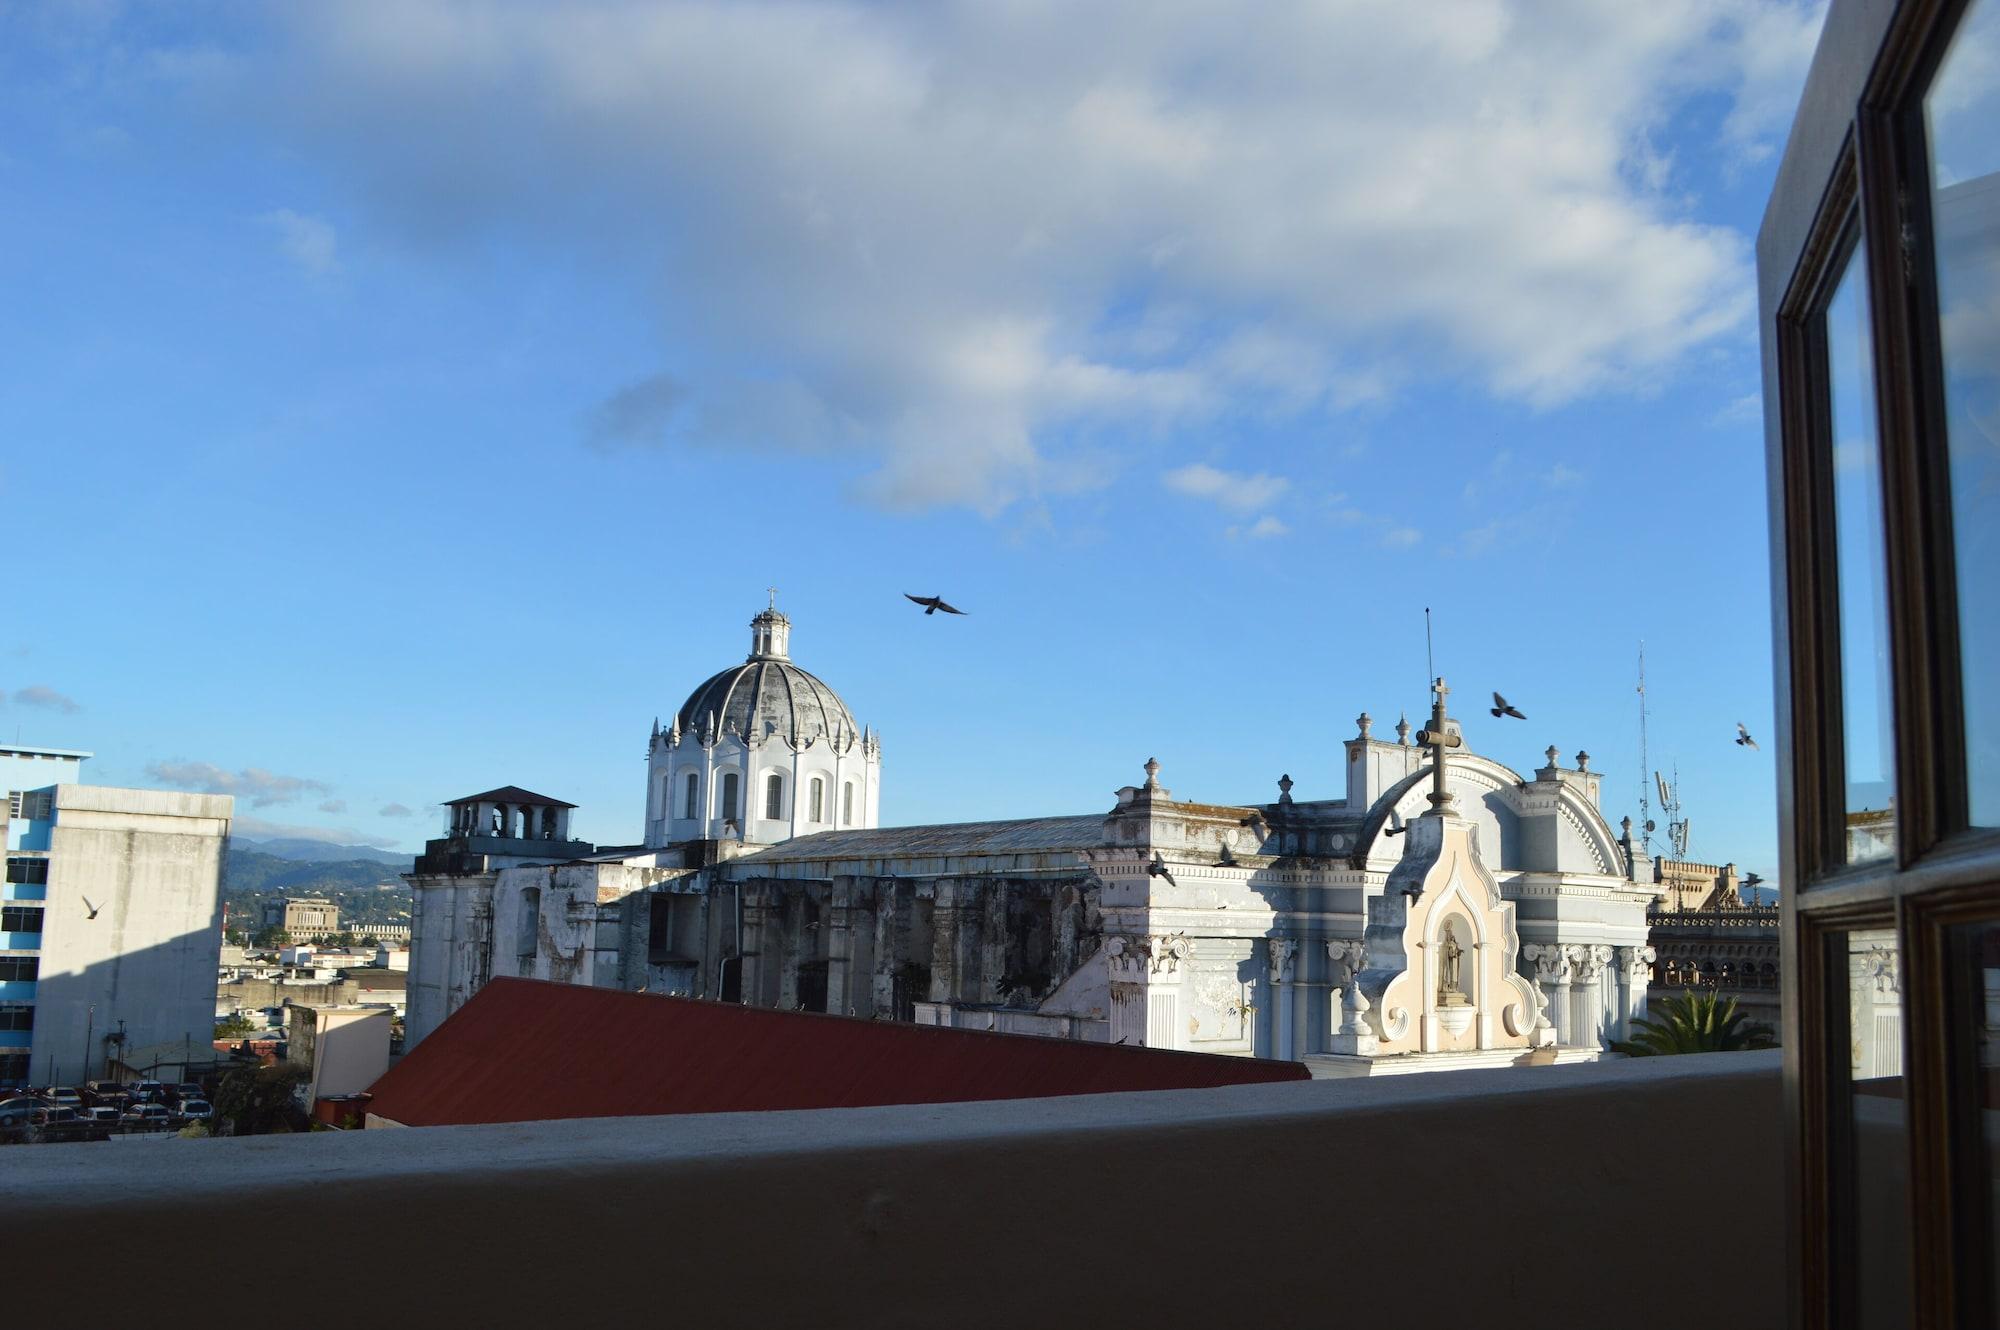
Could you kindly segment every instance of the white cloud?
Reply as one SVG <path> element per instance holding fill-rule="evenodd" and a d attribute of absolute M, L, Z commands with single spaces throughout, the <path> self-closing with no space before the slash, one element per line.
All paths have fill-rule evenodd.
<path fill-rule="evenodd" d="M 839 451 L 873 466 L 862 492 L 883 505 L 969 504 L 990 512 L 1079 480 L 1067 457 L 1078 442 L 1253 416 L 1339 412 L 1433 376 L 1476 380 L 1497 396 L 1542 406 L 1658 382 L 1692 349 L 1744 326 L 1754 290 L 1745 236 L 1688 218 L 1679 158 L 1655 143 L 1692 100 L 1727 107 L 1721 142 L 1746 154 L 1767 148 L 1794 100 L 1818 11 L 1786 0 L 1663 0 L 1641 5 L 1495 0 L 1467 5 L 1275 4 L 1245 16 L 1212 6 L 1112 0 L 1088 6 L 582 3 L 557 7 L 366 0 L 278 11 L 290 36 L 271 57 L 202 71 L 204 91 L 226 84 L 283 145 L 349 188 L 361 219 L 438 252 L 498 230 L 525 236 L 657 290 L 664 381 L 689 387 L 627 431 L 669 442 Z M 333 229 L 288 211 L 268 215 L 309 270 L 335 263 Z"/>
<path fill-rule="evenodd" d="M 1585 478 L 1584 473 L 1561 462 L 1556 462 L 1543 476 L 1544 483 L 1551 489 L 1566 489 L 1575 488 L 1583 484 Z"/>
<path fill-rule="evenodd" d="M 279 774 L 255 767 L 232 772 L 209 763 L 196 761 L 151 762 L 146 769 L 147 776 L 159 784 L 175 788 L 236 796 L 259 808 L 296 801 L 309 794 L 330 795 L 331 787 L 320 781 Z"/>
<path fill-rule="evenodd" d="M 13 693 L 12 700 L 17 705 L 56 711 L 63 714 L 75 714 L 82 709 L 80 704 L 70 697 L 47 686 L 38 684 L 19 689 Z"/>
<path fill-rule="evenodd" d="M 388 849 L 398 848 L 393 841 L 346 827 L 333 828 L 272 822 L 255 816 L 239 813 L 231 821 L 232 834 L 260 840 L 281 839 L 301 839 L 324 843 L 346 845 L 365 845 Z"/>
<path fill-rule="evenodd" d="M 324 276 L 337 268 L 337 235 L 334 227 L 324 220 L 287 209 L 278 209 L 261 214 L 257 220 L 276 231 L 280 249 L 311 276 Z"/>
<path fill-rule="evenodd" d="M 1228 472 L 1199 462 L 1165 473 L 1161 479 L 1166 486 L 1188 496 L 1210 500 L 1229 510 L 1246 513 L 1270 504 L 1290 486 L 1286 479 L 1260 472 L 1255 474 Z"/>
<path fill-rule="evenodd" d="M 1265 515 L 1246 527 L 1233 525 L 1225 529 L 1224 535 L 1230 539 L 1248 539 L 1257 540 L 1274 538 L 1288 534 L 1290 530 L 1289 526 L 1275 516 Z"/>

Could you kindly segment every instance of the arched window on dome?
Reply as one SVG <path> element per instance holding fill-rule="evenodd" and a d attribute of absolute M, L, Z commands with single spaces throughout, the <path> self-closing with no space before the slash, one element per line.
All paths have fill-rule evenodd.
<path fill-rule="evenodd" d="M 691 820 L 699 817 L 699 775 L 691 772 L 687 776 L 685 787 L 684 817 Z"/>
<path fill-rule="evenodd" d="M 842 824 L 850 826 L 854 824 L 854 782 L 843 782 L 842 805 Z"/>
<path fill-rule="evenodd" d="M 735 821 L 738 817 L 739 778 L 736 772 L 725 773 L 723 780 L 720 818 L 729 821 Z"/>
<path fill-rule="evenodd" d="M 784 783 L 782 775 L 773 772 L 767 777 L 765 791 L 765 819 L 780 820 L 784 815 Z"/>
<path fill-rule="evenodd" d="M 824 805 L 825 783 L 820 777 L 814 777 L 809 784 L 809 821 L 816 824 L 824 821 Z"/>

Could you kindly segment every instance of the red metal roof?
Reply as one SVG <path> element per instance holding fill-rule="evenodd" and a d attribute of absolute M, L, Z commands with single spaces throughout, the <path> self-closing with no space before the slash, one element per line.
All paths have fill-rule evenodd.
<path fill-rule="evenodd" d="M 495 978 L 372 1086 L 368 1112 L 410 1126 L 950 1102 L 1219 1086 L 1309 1079 L 1298 1063 L 941 1028 L 600 989 L 516 978 Z"/>

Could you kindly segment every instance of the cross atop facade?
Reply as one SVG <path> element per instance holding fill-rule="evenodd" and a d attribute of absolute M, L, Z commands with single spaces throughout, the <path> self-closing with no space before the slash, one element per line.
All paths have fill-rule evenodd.
<path fill-rule="evenodd" d="M 1462 740 L 1446 728 L 1445 698 L 1449 691 L 1441 675 L 1433 683 L 1434 702 L 1430 724 L 1416 736 L 1417 743 L 1432 748 L 1433 776 L 1433 790 L 1429 798 L 1433 811 L 1440 814 L 1450 811 L 1453 802 L 1446 787 L 1446 756 L 1449 749 L 1462 746 Z"/>
<path fill-rule="evenodd" d="M 766 588 L 769 595 L 769 609 L 775 612 L 775 598 L 778 590 L 775 586 Z"/>

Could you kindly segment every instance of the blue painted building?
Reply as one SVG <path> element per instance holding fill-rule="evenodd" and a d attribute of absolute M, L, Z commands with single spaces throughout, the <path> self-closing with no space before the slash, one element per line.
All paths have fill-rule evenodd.
<path fill-rule="evenodd" d="M 0 788 L 7 791 L 5 831 L 6 869 L 0 888 L 0 1086 L 26 1082 L 31 1058 L 46 906 L 50 833 L 53 823 L 54 785 L 80 782 L 82 763 L 92 755 L 82 751 L 14 745 L 0 748 Z"/>

